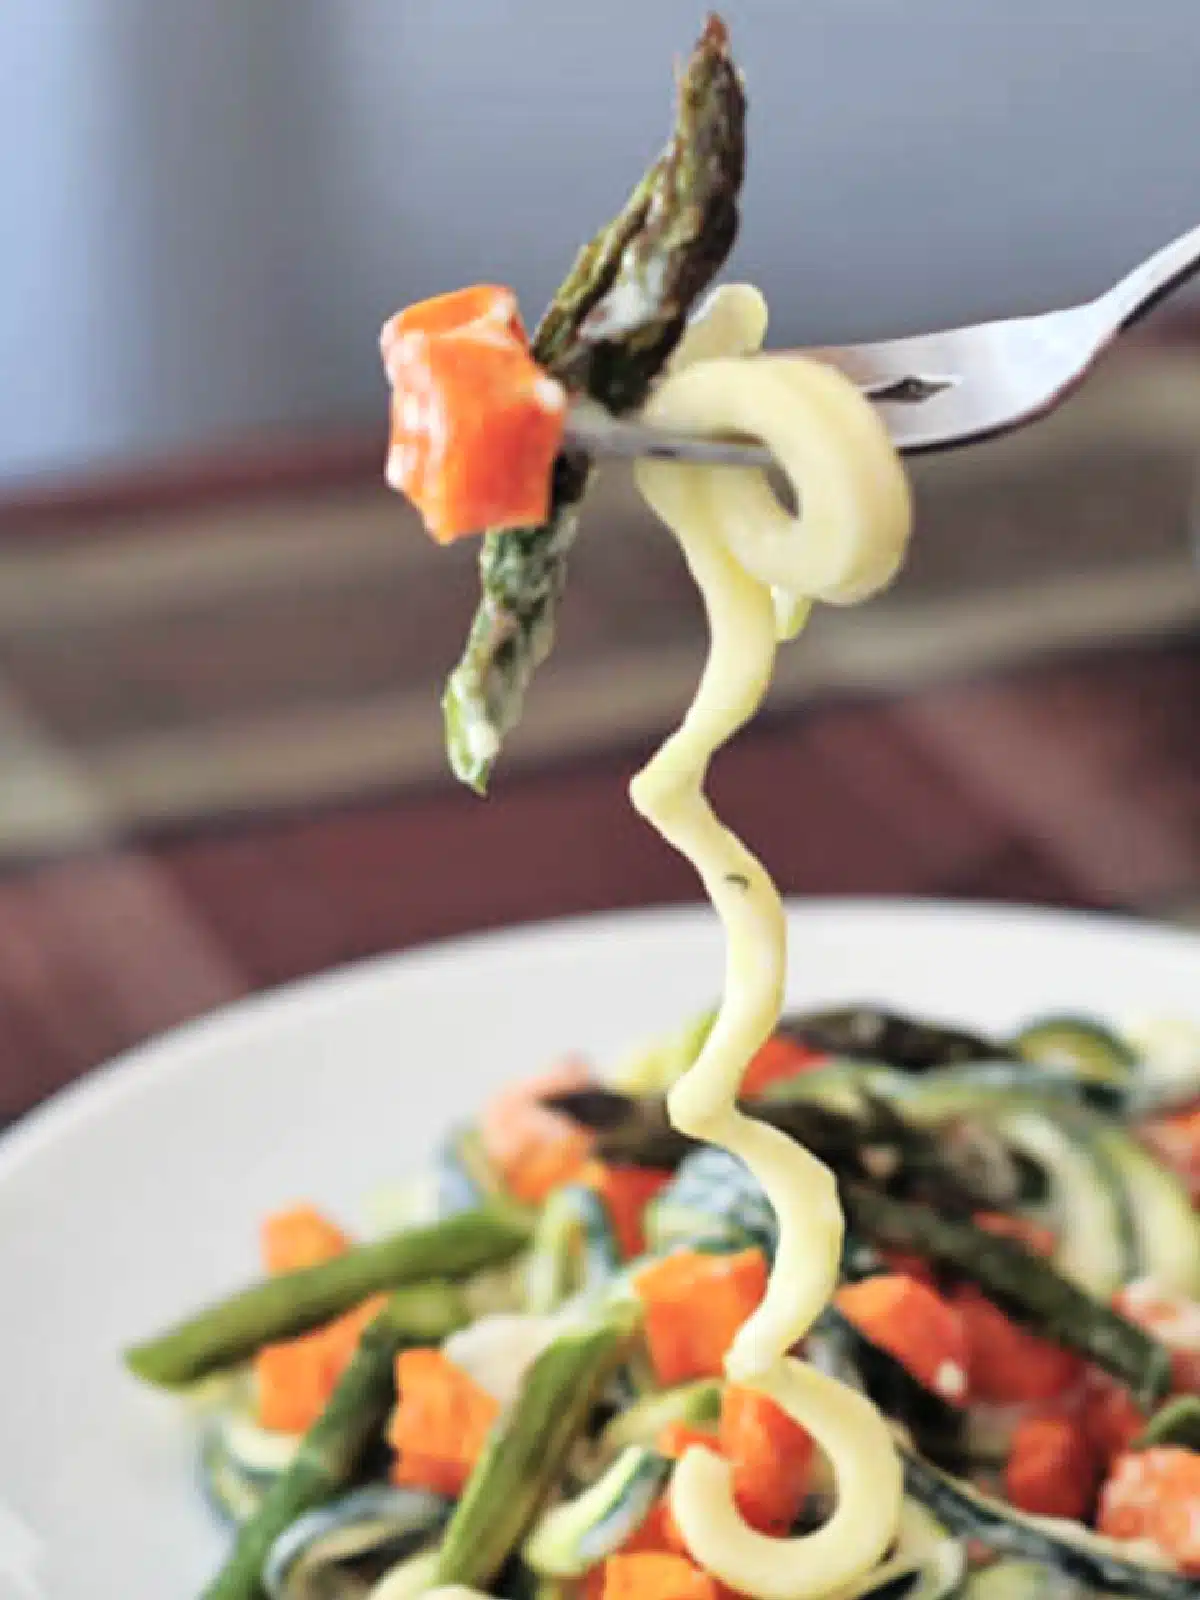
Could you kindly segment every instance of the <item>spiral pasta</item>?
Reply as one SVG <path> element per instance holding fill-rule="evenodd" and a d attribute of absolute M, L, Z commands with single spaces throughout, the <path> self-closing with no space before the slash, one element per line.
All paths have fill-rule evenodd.
<path fill-rule="evenodd" d="M 846 605 L 867 597 L 891 580 L 902 559 L 912 518 L 906 479 L 872 407 L 839 375 L 810 361 L 754 355 L 766 331 L 766 307 L 757 290 L 740 285 L 716 292 L 685 340 L 668 376 L 646 408 L 647 419 L 675 428 L 752 434 L 764 440 L 799 491 L 800 514 L 786 513 L 759 472 L 645 461 L 637 468 L 638 489 L 677 539 L 706 606 L 712 640 L 695 699 L 680 726 L 630 785 L 635 808 L 695 866 L 727 932 L 724 1000 L 704 1049 L 669 1097 L 670 1118 L 681 1131 L 733 1151 L 758 1178 L 776 1213 L 779 1237 L 773 1272 L 762 1304 L 736 1336 L 725 1360 L 728 1376 L 765 1393 L 811 1433 L 834 1468 L 839 1500 L 831 1519 L 814 1533 L 781 1541 L 746 1526 L 733 1503 L 728 1465 L 711 1453 L 693 1448 L 679 1462 L 670 1488 L 673 1514 L 692 1557 L 730 1587 L 763 1600 L 809 1600 L 846 1595 L 879 1561 L 895 1537 L 902 1494 L 900 1467 L 887 1425 L 868 1400 L 787 1354 L 820 1314 L 837 1282 L 843 1223 L 832 1174 L 783 1134 L 737 1111 L 735 1100 L 745 1065 L 777 1025 L 785 995 L 786 923 L 782 902 L 763 866 L 715 816 L 702 790 L 714 752 L 755 714 L 769 683 L 778 636 L 802 620 L 810 600 Z"/>

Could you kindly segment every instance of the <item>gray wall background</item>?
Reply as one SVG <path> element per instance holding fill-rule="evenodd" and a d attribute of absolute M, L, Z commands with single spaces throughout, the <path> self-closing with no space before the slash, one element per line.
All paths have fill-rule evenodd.
<path fill-rule="evenodd" d="M 167 452 L 254 427 L 370 419 L 384 403 L 374 339 L 381 319 L 401 301 L 484 276 L 513 283 L 535 314 L 577 244 L 614 206 L 665 135 L 672 61 L 695 33 L 703 8 L 693 0 L 5 0 L 0 9 L 0 216 L 0 476 L 12 478 Z M 751 157 L 742 241 L 731 269 L 767 289 L 778 342 L 830 341 L 1049 307 L 1100 289 L 1138 256 L 1200 218 L 1200 0 L 725 0 L 752 96 Z"/>

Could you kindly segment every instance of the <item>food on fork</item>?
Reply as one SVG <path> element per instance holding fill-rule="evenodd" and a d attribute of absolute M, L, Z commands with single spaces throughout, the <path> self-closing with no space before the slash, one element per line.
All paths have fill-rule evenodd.
<path fill-rule="evenodd" d="M 723 22 L 713 16 L 679 74 L 675 125 L 666 147 L 637 184 L 622 209 L 579 253 L 532 336 L 531 357 L 572 395 L 587 396 L 618 415 L 640 406 L 678 344 L 690 313 L 723 265 L 736 235 L 738 198 L 744 167 L 744 95 Z M 448 751 L 457 776 L 483 792 L 505 736 L 517 724 L 530 677 L 552 648 L 557 609 L 591 471 L 587 458 L 570 452 L 554 464 L 548 515 L 533 524 L 487 532 L 480 557 L 481 598 L 460 663 L 447 682 L 443 703 Z"/>

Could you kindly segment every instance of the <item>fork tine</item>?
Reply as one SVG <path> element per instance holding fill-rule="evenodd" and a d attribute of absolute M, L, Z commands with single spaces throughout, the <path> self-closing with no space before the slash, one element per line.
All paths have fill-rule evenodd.
<path fill-rule="evenodd" d="M 874 343 L 809 351 L 810 355 L 837 367 L 875 401 L 895 443 L 903 452 L 916 453 L 964 445 L 1011 430 L 1046 413 L 1082 379 L 1113 330 L 1095 303 L 1062 311 Z"/>
<path fill-rule="evenodd" d="M 802 350 L 768 350 L 754 360 L 809 357 L 837 368 L 873 401 L 898 449 L 909 454 L 960 446 L 1009 431 L 1047 413 L 1085 377 L 1099 353 L 1140 313 L 1200 269 L 1200 228 L 1195 228 L 1161 249 L 1094 301 L 1059 311 L 873 343 Z M 568 416 L 568 439 L 596 456 L 639 456 L 745 466 L 764 466 L 770 459 L 764 450 L 746 443 L 665 433 L 638 420 L 620 419 L 576 403 Z"/>
<path fill-rule="evenodd" d="M 802 352 L 811 358 L 835 367 L 871 398 L 888 397 L 889 391 L 902 384 L 927 385 L 935 389 L 960 381 L 961 374 L 947 371 L 944 358 L 939 351 L 940 340 L 946 335 L 932 334 L 849 346 L 813 348 Z M 797 351 L 780 354 L 801 354 Z"/>

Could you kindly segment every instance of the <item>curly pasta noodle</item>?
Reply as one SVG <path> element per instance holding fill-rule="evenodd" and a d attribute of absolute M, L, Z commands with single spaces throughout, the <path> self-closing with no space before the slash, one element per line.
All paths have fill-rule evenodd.
<path fill-rule="evenodd" d="M 910 494 L 899 461 L 873 409 L 840 374 L 807 360 L 759 355 L 767 311 L 758 291 L 738 285 L 717 292 L 693 327 L 644 415 L 671 428 L 753 435 L 765 441 L 799 493 L 800 513 L 785 512 L 760 472 L 646 461 L 637 468 L 638 489 L 677 538 L 708 613 L 711 642 L 703 677 L 684 721 L 630 785 L 633 805 L 695 868 L 726 930 L 727 952 L 723 1003 L 703 1051 L 669 1096 L 669 1111 L 677 1129 L 736 1153 L 757 1177 L 777 1214 L 778 1247 L 765 1299 L 737 1335 L 726 1357 L 727 1376 L 767 1395 L 809 1431 L 830 1462 L 837 1484 L 837 1509 L 821 1529 L 789 1540 L 763 1536 L 745 1525 L 732 1500 L 729 1466 L 713 1453 L 693 1448 L 678 1464 L 670 1487 L 673 1514 L 693 1559 L 729 1586 L 763 1600 L 823 1600 L 848 1594 L 878 1564 L 896 1536 L 902 1493 L 901 1470 L 888 1425 L 867 1399 L 788 1354 L 816 1320 L 836 1286 L 843 1230 L 836 1188 L 829 1170 L 786 1136 L 735 1109 L 745 1065 L 779 1023 L 786 972 L 786 920 L 780 897 L 762 865 L 715 816 L 702 790 L 715 751 L 753 717 L 768 687 L 779 636 L 802 622 L 811 601 L 852 604 L 887 584 L 902 561 L 911 522 Z"/>

